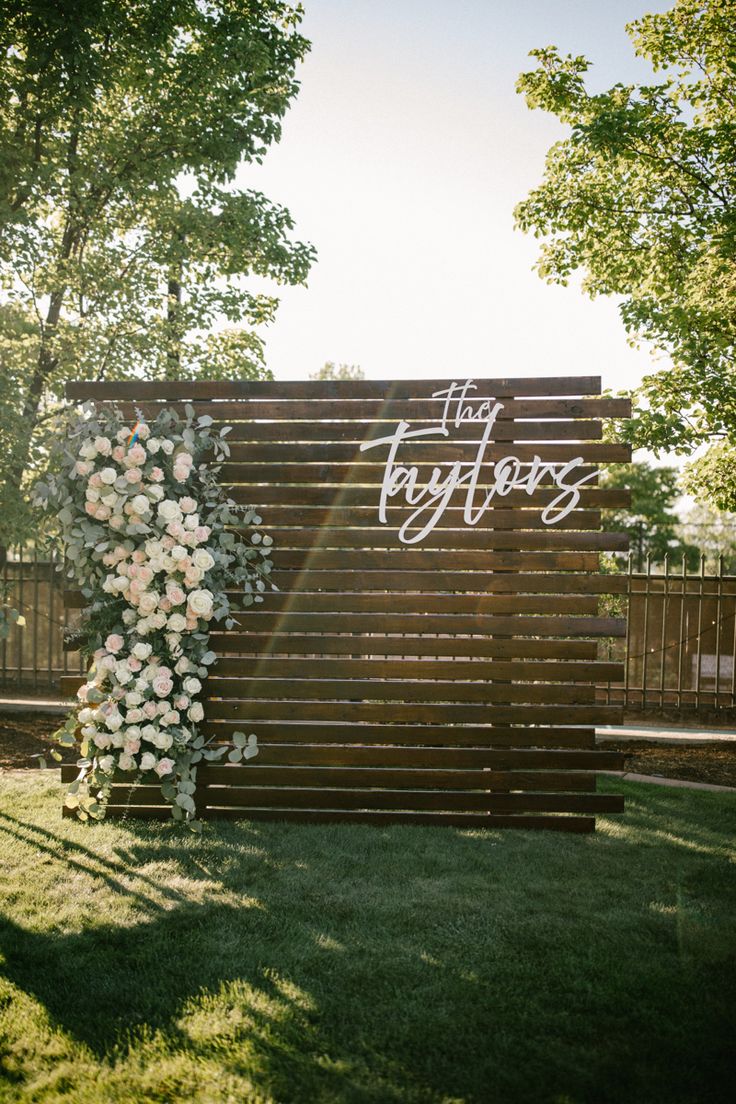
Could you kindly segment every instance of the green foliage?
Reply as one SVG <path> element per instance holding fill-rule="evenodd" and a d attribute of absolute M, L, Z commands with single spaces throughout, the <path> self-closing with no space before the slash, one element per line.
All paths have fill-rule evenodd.
<path fill-rule="evenodd" d="M 712 569 L 721 558 L 724 573 L 731 574 L 736 573 L 736 514 L 722 512 L 702 503 L 696 503 L 684 516 L 678 528 L 678 535 L 683 542 L 695 546 L 707 559 Z"/>
<path fill-rule="evenodd" d="M 544 280 L 564 284 L 579 270 L 587 294 L 619 296 L 621 317 L 633 343 L 643 341 L 672 358 L 673 366 L 647 376 L 638 392 L 634 421 L 619 428 L 625 437 L 658 453 L 674 450 L 688 454 L 696 447 L 736 436 L 736 92 L 736 0 L 679 0 L 669 12 L 647 15 L 627 26 L 638 55 L 649 60 L 661 79 L 645 85 L 619 85 L 595 95 L 587 92 L 584 77 L 591 64 L 583 57 L 561 56 L 553 46 L 532 52 L 539 67 L 521 76 L 517 86 L 530 107 L 552 112 L 569 130 L 569 136 L 549 149 L 543 182 L 516 209 L 517 226 L 544 239 L 537 268 Z M 699 488 L 713 503 L 736 505 L 735 469 L 718 464 L 699 480 Z M 693 460 L 693 471 L 705 461 Z"/>
<path fill-rule="evenodd" d="M 151 3 L 147 0 L 21 4 L 0 0 L 0 203 L 0 442 L 3 460 L 0 496 L 5 542 L 25 536 L 31 524 L 22 491 L 46 463 L 48 416 L 60 403 L 67 379 L 254 378 L 265 374 L 261 328 L 273 319 L 278 300 L 247 288 L 248 276 L 266 277 L 283 284 L 303 283 L 315 254 L 310 246 L 292 240 L 290 212 L 256 191 L 239 188 L 233 181 L 239 167 L 261 161 L 270 144 L 279 140 L 282 118 L 298 89 L 294 71 L 310 45 L 298 32 L 300 8 L 275 0 Z"/>
<path fill-rule="evenodd" d="M 343 363 L 336 364 L 328 361 L 318 370 L 310 375 L 310 378 L 316 380 L 360 380 L 365 379 L 365 374 L 363 370 L 360 366 Z"/>
<path fill-rule="evenodd" d="M 655 562 L 663 562 L 665 555 L 676 557 L 686 556 L 690 566 L 696 566 L 698 559 L 697 549 L 681 539 L 677 532 L 680 518 L 674 507 L 681 494 L 678 485 L 678 470 L 672 467 L 652 465 L 644 461 L 612 467 L 602 475 L 601 484 L 607 487 L 628 487 L 631 491 L 631 507 L 624 509 L 603 510 L 603 527 L 610 530 L 628 532 L 630 539 L 630 547 L 636 571 L 642 571 L 648 556 Z"/>

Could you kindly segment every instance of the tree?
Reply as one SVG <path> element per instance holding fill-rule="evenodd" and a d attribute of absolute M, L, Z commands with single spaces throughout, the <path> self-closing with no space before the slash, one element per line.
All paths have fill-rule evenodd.
<path fill-rule="evenodd" d="M 686 556 L 690 566 L 696 566 L 698 557 L 697 549 L 680 537 L 679 529 L 680 517 L 674 507 L 681 494 L 678 485 L 678 469 L 667 466 L 655 466 L 643 460 L 634 463 L 612 467 L 601 475 L 601 486 L 631 488 L 631 503 L 630 508 L 603 510 L 603 526 L 608 530 L 628 532 L 630 539 L 630 547 L 635 569 L 642 572 L 648 557 L 657 562 L 663 561 L 666 555 L 677 557 Z"/>
<path fill-rule="evenodd" d="M 31 6 L 0 0 L 0 284 L 4 292 L 0 312 L 0 446 L 3 456 L 0 489 L 4 542 L 25 537 L 30 525 L 23 491 L 46 457 L 44 426 L 62 399 L 65 381 L 75 378 L 245 378 L 264 375 L 263 341 L 258 328 L 272 320 L 278 300 L 246 288 L 250 274 L 284 283 L 303 283 L 315 254 L 310 246 L 292 240 L 290 213 L 258 192 L 235 186 L 237 169 L 262 159 L 269 145 L 280 137 L 281 119 L 298 89 L 294 70 L 310 45 L 297 31 L 301 10 L 279 0 L 182 0 L 153 4 L 148 0 L 39 0 Z"/>
<path fill-rule="evenodd" d="M 686 513 L 677 529 L 678 536 L 684 542 L 697 547 L 698 551 L 712 561 L 723 558 L 723 571 L 732 574 L 736 572 L 736 514 L 721 512 L 701 503 L 695 503 Z"/>
<path fill-rule="evenodd" d="M 344 363 L 336 364 L 328 361 L 318 370 L 310 375 L 310 378 L 316 380 L 360 380 L 365 379 L 365 374 L 361 367 L 357 365 L 351 365 Z"/>
<path fill-rule="evenodd" d="M 627 27 L 638 55 L 647 59 L 662 78 L 646 85 L 617 85 L 599 94 L 588 93 L 583 79 L 590 66 L 585 57 L 561 56 L 554 47 L 532 51 L 539 67 L 521 76 L 517 86 L 530 107 L 551 111 L 571 132 L 548 151 L 543 182 L 515 210 L 517 226 L 544 239 L 537 268 L 543 279 L 565 285 L 575 271 L 583 272 L 583 289 L 590 295 L 618 295 L 621 317 L 633 344 L 644 340 L 673 363 L 647 376 L 636 394 L 635 418 L 620 432 L 657 453 L 673 450 L 685 454 L 701 449 L 686 471 L 690 487 L 722 506 L 736 506 L 736 112 L 736 0 L 678 0 L 671 11 L 644 16 Z"/>

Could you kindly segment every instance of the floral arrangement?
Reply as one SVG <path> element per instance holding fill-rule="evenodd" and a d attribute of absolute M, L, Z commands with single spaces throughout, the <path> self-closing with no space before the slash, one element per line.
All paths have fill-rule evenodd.
<path fill-rule="evenodd" d="M 256 738 L 236 731 L 230 745 L 213 746 L 196 727 L 203 720 L 202 685 L 216 656 L 208 644 L 212 622 L 234 627 L 227 590 L 238 589 L 243 605 L 261 602 L 269 586 L 271 538 L 257 531 L 261 520 L 253 507 L 240 507 L 226 497 L 216 478 L 222 461 L 230 454 L 226 439 L 230 426 L 215 430 L 211 416 L 195 417 L 194 407 L 186 405 L 184 418 L 166 408 L 148 425 L 142 419 L 131 429 L 118 410 L 86 404 L 61 423 L 49 478 L 36 487 L 36 501 L 57 517 L 68 576 L 76 582 L 88 602 L 76 640 L 90 665 L 86 683 L 78 690 L 79 705 L 58 734 L 61 746 L 80 748 L 79 774 L 66 793 L 65 803 L 83 819 L 103 817 L 114 777 L 128 776 L 134 786 L 147 776 L 160 780 L 163 797 L 171 803 L 173 816 L 197 828 L 195 798 L 197 762 L 227 756 L 232 763 L 257 754 Z"/>

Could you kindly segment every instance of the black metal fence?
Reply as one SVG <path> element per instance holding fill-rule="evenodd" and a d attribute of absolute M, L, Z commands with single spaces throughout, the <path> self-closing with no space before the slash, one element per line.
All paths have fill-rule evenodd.
<path fill-rule="evenodd" d="M 708 564 L 704 556 L 697 571 L 688 570 L 685 560 L 660 564 L 647 563 L 644 571 L 633 571 L 633 561 L 629 561 L 627 594 L 609 600 L 621 606 L 608 612 L 623 612 L 628 602 L 628 630 L 626 640 L 601 641 L 602 657 L 627 658 L 624 683 L 601 686 L 598 693 L 604 703 L 623 704 L 629 712 L 657 715 L 682 714 L 728 720 L 730 710 L 736 718 L 736 576 L 723 574 L 723 560 Z M 9 603 L 25 617 L 25 624 L 11 627 L 8 637 L 0 642 L 0 689 L 4 695 L 59 696 L 59 676 L 83 671 L 80 655 L 64 648 L 63 636 L 67 623 L 62 602 L 63 576 L 56 569 L 56 558 L 40 558 L 36 551 L 13 550 L 1 571 Z"/>
<path fill-rule="evenodd" d="M 69 627 L 63 605 L 63 577 L 57 569 L 57 557 L 40 557 L 37 550 L 9 550 L 0 575 L 8 606 L 17 610 L 26 623 L 11 626 L 8 636 L 0 641 L 0 688 L 5 696 L 13 694 L 39 696 L 50 694 L 58 698 L 60 675 L 77 673 L 83 669 L 79 653 L 64 649 L 64 630 Z"/>

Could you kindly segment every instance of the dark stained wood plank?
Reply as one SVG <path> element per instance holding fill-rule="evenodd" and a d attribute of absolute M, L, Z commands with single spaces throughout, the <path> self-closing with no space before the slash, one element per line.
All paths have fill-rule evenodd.
<path fill-rule="evenodd" d="M 450 529 L 440 525 L 426 535 L 418 546 L 423 550 L 439 549 L 452 550 L 452 570 L 463 571 L 463 562 L 455 563 L 455 554 L 473 550 L 484 551 L 522 549 L 527 551 L 548 550 L 593 551 L 627 551 L 629 546 L 628 534 L 591 531 L 579 532 L 555 529 L 518 531 L 483 528 Z M 318 528 L 290 528 L 271 525 L 273 511 L 269 509 L 267 531 L 276 545 L 275 567 L 282 567 L 280 555 L 284 548 L 350 548 L 399 550 L 395 528 L 376 528 L 366 527 L 337 529 L 326 526 Z M 251 533 L 247 529 L 239 534 L 249 543 Z M 409 535 L 418 530 L 409 530 Z"/>
<path fill-rule="evenodd" d="M 358 444 L 344 441 L 326 442 L 306 441 L 267 442 L 232 443 L 230 462 L 251 464 L 272 463 L 289 463 L 312 464 L 339 463 L 346 464 L 359 463 L 366 466 L 383 466 L 385 459 L 378 455 L 380 449 L 361 451 Z M 581 457 L 587 466 L 603 463 L 628 463 L 631 459 L 632 450 L 630 445 L 600 441 L 569 443 L 545 442 L 543 448 L 544 462 L 563 462 Z M 403 463 L 443 463 L 466 462 L 470 459 L 471 445 L 453 440 L 436 439 L 426 440 L 419 439 L 403 442 L 400 455 Z M 514 442 L 513 455 L 526 465 L 541 453 L 538 445 Z M 508 445 L 489 442 L 484 451 L 484 461 L 496 461 L 509 455 Z"/>
<path fill-rule="evenodd" d="M 232 500 L 257 511 L 255 516 L 261 517 L 266 528 L 270 525 L 356 527 L 368 526 L 374 528 L 378 525 L 378 501 L 372 506 L 346 506 L 339 504 L 328 506 L 253 502 L 251 496 L 237 493 L 237 487 L 231 496 Z M 517 546 L 524 548 L 525 531 L 554 529 L 583 531 L 600 528 L 600 514 L 596 511 L 577 510 L 552 526 L 546 525 L 539 509 L 509 510 L 497 508 L 487 510 L 479 519 L 474 527 L 480 530 L 517 529 Z M 388 506 L 386 512 L 388 529 L 394 532 L 397 547 L 401 547 L 397 530 L 407 522 L 411 512 L 407 507 Z M 463 531 L 462 508 L 450 505 L 436 524 L 437 530 L 449 528 Z M 407 536 L 416 537 L 420 526 L 412 525 L 407 527 Z M 411 547 L 421 547 L 421 543 L 414 543 Z"/>
<path fill-rule="evenodd" d="M 248 380 L 226 381 L 205 380 L 197 381 L 75 381 L 66 384 L 66 398 L 84 400 L 170 400 L 172 396 L 185 400 L 217 399 L 352 398 L 384 400 L 387 395 L 397 399 L 407 399 L 447 389 L 469 377 L 447 379 L 314 381 L 310 380 L 279 381 L 256 381 Z M 600 395 L 602 377 L 595 375 L 556 377 L 472 377 L 478 391 L 485 395 L 526 396 L 577 396 Z"/>
<path fill-rule="evenodd" d="M 265 634 L 214 631 L 210 637 L 210 646 L 220 655 L 341 655 L 440 656 L 502 658 L 584 659 L 595 660 L 598 646 L 594 641 L 578 640 L 495 639 L 480 637 L 416 637 L 378 635 L 348 636 L 320 636 L 295 634 L 281 637 Z"/>
<path fill-rule="evenodd" d="M 385 723 L 388 717 L 398 724 L 522 724 L 601 725 L 621 723 L 622 710 L 618 707 L 602 705 L 514 704 L 479 704 L 393 703 L 390 710 L 380 703 L 304 701 L 298 705 L 298 716 L 304 720 Z M 296 708 L 293 704 L 285 706 L 283 701 L 212 701 L 205 706 L 208 720 L 237 720 L 246 725 L 259 720 L 281 720 Z"/>
<path fill-rule="evenodd" d="M 230 791 L 227 804 L 248 804 L 248 790 L 252 787 L 288 787 L 409 790 L 553 793 L 595 793 L 595 776 L 594 772 L 492 771 L 487 770 L 386 768 L 379 766 L 348 768 L 284 766 L 262 766 L 255 763 L 236 778 L 226 776 L 216 782 L 210 778 L 198 786 L 200 803 L 216 804 L 223 787 Z M 155 778 L 133 786 L 124 784 L 121 778 L 113 789 L 112 799 L 116 804 L 132 799 L 141 804 L 157 804 L 161 802 L 161 787 Z"/>
<path fill-rule="evenodd" d="M 311 404 L 305 403 L 302 411 L 289 414 L 275 403 L 259 405 L 259 409 L 246 412 L 242 404 L 212 404 L 202 403 L 198 413 L 215 418 L 213 427 L 216 431 L 226 425 L 231 426 L 230 441 L 364 441 L 385 438 L 399 420 L 401 415 L 389 416 L 387 407 L 380 403 L 375 407 L 383 421 L 367 412 L 360 419 L 357 410 L 347 411 L 342 407 L 336 407 L 333 414 L 315 414 Z M 602 424 L 599 420 L 579 419 L 530 421 L 510 418 L 499 418 L 493 425 L 492 441 L 595 441 L 602 439 Z M 132 424 L 140 418 L 152 422 L 163 409 L 172 409 L 183 417 L 185 408 L 180 404 L 123 403 L 116 407 L 120 415 Z M 456 441 L 463 439 L 478 443 L 482 433 L 482 423 L 466 424 L 451 431 Z M 434 415 L 412 419 L 411 424 L 426 428 L 437 421 Z"/>
<path fill-rule="evenodd" d="M 628 589 L 628 575 L 617 575 L 520 573 L 516 575 L 477 571 L 469 572 L 366 571 L 359 574 L 349 571 L 314 571 L 306 567 L 300 571 L 273 571 L 270 577 L 281 591 L 309 593 L 320 591 L 349 592 L 395 591 L 450 592 L 522 594 L 626 594 Z"/>
<path fill-rule="evenodd" d="M 232 420 L 214 424 L 217 429 L 226 424 L 233 427 L 227 439 L 232 442 L 283 441 L 288 442 L 306 441 L 327 443 L 345 441 L 356 443 L 376 440 L 386 436 L 393 423 L 343 420 L 339 421 L 250 421 L 236 422 Z M 492 439 L 496 442 L 539 442 L 541 447 L 536 450 L 544 461 L 545 455 L 543 446 L 545 442 L 575 441 L 584 446 L 585 442 L 600 441 L 602 437 L 602 422 L 582 420 L 534 422 L 508 420 L 495 422 Z M 455 433 L 455 440 L 465 439 L 477 447 L 479 442 L 478 430 L 466 430 Z M 132 409 L 126 413 L 132 423 L 137 416 Z M 380 460 L 381 450 L 377 444 L 373 450 Z M 506 453 L 513 454 L 513 448 L 510 443 Z M 575 454 L 584 455 L 584 447 Z M 416 423 L 421 427 L 431 423 Z"/>
<path fill-rule="evenodd" d="M 504 681 L 499 683 L 424 680 L 412 681 L 405 679 L 399 681 L 352 679 L 241 678 L 209 676 L 205 688 L 208 713 L 214 708 L 219 710 L 217 699 L 244 701 L 265 699 L 283 701 L 281 713 L 287 713 L 293 701 L 330 701 L 345 702 L 364 701 L 412 703 L 416 702 L 553 703 L 587 704 L 595 701 L 595 687 L 588 684 L 517 683 Z"/>
<path fill-rule="evenodd" d="M 592 833 L 595 828 L 595 818 L 566 815 L 493 815 L 481 813 L 389 812 L 357 812 L 353 811 L 265 809 L 251 810 L 205 808 L 197 813 L 201 819 L 214 820 L 270 821 L 304 823 L 354 823 L 377 826 L 402 825 L 410 826 L 483 828 L 488 830 L 515 829 L 581 833 Z M 111 819 L 127 818 L 158 821 L 171 819 L 170 807 L 130 805 L 108 805 L 106 816 Z M 63 817 L 75 817 L 75 811 L 64 807 L 61 812 Z"/>
<path fill-rule="evenodd" d="M 238 615 L 240 622 L 253 632 L 292 633 L 345 633 L 437 633 L 466 634 L 470 628 L 475 635 L 500 634 L 562 637 L 567 636 L 604 637 L 625 635 L 625 622 L 620 618 L 533 615 L 473 615 L 470 624 L 467 616 L 447 614 L 325 613 L 306 614 L 274 611 L 265 611 L 259 606 Z"/>
<path fill-rule="evenodd" d="M 457 430 L 482 430 L 497 406 L 496 420 L 572 420 L 629 417 L 632 405 L 628 399 L 611 397 L 564 399 L 554 397 L 530 399 L 495 398 L 486 393 L 473 396 L 470 405 L 462 404 L 463 411 L 458 419 L 459 408 L 456 402 L 447 403 L 444 398 L 432 398 L 429 393 L 410 399 L 379 398 L 375 399 L 257 398 L 212 401 L 198 400 L 195 409 L 195 416 L 207 415 L 220 421 L 255 419 L 292 421 L 311 420 L 341 420 L 346 419 L 382 422 L 440 422 L 447 412 L 446 428 L 452 433 Z M 154 400 L 144 399 L 138 402 L 119 400 L 119 408 L 126 413 L 140 409 L 151 419 L 163 410 L 172 408 L 184 413 L 184 403 L 180 400 Z M 109 400 L 100 400 L 103 407 L 109 404 Z"/>
<path fill-rule="evenodd" d="M 231 787 L 223 787 L 218 791 L 208 791 L 205 795 L 208 807 L 280 808 L 345 809 L 390 809 L 454 811 L 523 812 L 531 811 L 560 812 L 614 813 L 623 811 L 623 799 L 618 795 L 574 793 L 568 794 L 451 792 L 373 790 L 369 795 L 360 790 L 297 789 L 253 786 L 239 792 Z"/>
<path fill-rule="evenodd" d="M 413 545 L 384 550 L 282 549 L 278 551 L 277 564 L 281 569 L 331 569 L 365 571 L 376 570 L 413 570 L 442 571 L 448 567 L 448 557 L 445 551 Z M 574 551 L 520 551 L 505 550 L 488 552 L 458 549 L 452 552 L 452 565 L 455 570 L 518 571 L 598 571 L 600 562 L 597 552 L 590 553 Z"/>
<path fill-rule="evenodd" d="M 397 659 L 343 659 L 275 658 L 266 653 L 255 662 L 238 657 L 220 657 L 210 669 L 212 676 L 243 677 L 247 674 L 261 678 L 328 678 L 409 679 L 414 680 L 435 679 L 464 681 L 500 679 L 512 679 L 518 682 L 533 680 L 544 682 L 596 682 L 617 681 L 623 677 L 624 663 L 600 661 L 584 662 L 513 660 L 461 660 L 445 661 Z"/>
<path fill-rule="evenodd" d="M 426 590 L 420 593 L 380 592 L 357 593 L 289 591 L 269 594 L 263 609 L 270 613 L 283 611 L 291 616 L 299 614 L 411 614 L 424 617 L 462 614 L 472 617 L 500 614 L 541 615 L 549 614 L 580 615 L 596 615 L 599 599 L 594 595 L 555 594 L 527 595 L 464 593 L 435 594 Z M 239 592 L 229 592 L 234 609 L 238 608 Z M 360 580 L 354 579 L 354 585 L 358 587 Z"/>
<path fill-rule="evenodd" d="M 258 757 L 245 765 L 202 765 L 197 769 L 201 785 L 238 785 L 255 764 L 261 765 L 378 768 L 487 770 L 497 772 L 530 773 L 560 771 L 565 778 L 578 772 L 594 772 L 598 770 L 623 770 L 626 758 L 619 752 L 592 750 L 513 749 L 450 747 L 420 747 L 319 745 L 272 745 L 260 744 Z M 62 782 L 71 782 L 77 777 L 78 769 L 73 763 L 61 766 Z M 117 780 L 126 781 L 121 772 Z"/>

